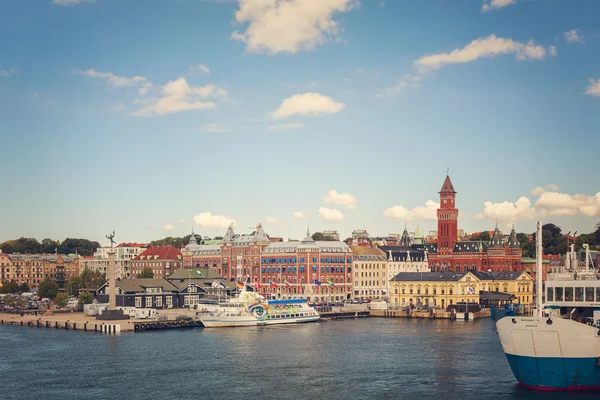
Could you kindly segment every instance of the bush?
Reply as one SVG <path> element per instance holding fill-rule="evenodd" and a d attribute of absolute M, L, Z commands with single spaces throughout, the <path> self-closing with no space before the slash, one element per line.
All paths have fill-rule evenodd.
<path fill-rule="evenodd" d="M 91 304 L 94 300 L 94 296 L 89 292 L 80 292 L 79 297 L 79 305 Z"/>
<path fill-rule="evenodd" d="M 64 307 L 68 304 L 69 298 L 69 294 L 65 292 L 60 292 L 62 293 L 57 294 L 54 300 L 55 306 L 59 308 L 63 308 Z"/>

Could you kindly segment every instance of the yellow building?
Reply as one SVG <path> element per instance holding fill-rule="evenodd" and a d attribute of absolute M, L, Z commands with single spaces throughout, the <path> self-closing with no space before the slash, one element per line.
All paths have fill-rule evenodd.
<path fill-rule="evenodd" d="M 421 273 L 409 272 L 397 274 L 390 282 L 391 292 L 390 296 L 392 306 L 404 307 L 412 304 L 416 306 L 423 305 L 444 309 L 453 304 L 466 302 L 473 303 L 480 303 L 480 292 L 500 292 L 515 296 L 516 302 L 524 304 L 533 304 L 533 280 L 530 275 L 525 272 L 468 272 L 464 273 L 446 272 L 431 272 Z"/>
<path fill-rule="evenodd" d="M 352 297 L 356 299 L 383 299 L 388 297 L 387 265 L 387 261 L 384 253 L 377 249 L 373 248 L 358 246 L 352 246 L 353 258 L 352 268 L 353 272 L 352 279 Z"/>

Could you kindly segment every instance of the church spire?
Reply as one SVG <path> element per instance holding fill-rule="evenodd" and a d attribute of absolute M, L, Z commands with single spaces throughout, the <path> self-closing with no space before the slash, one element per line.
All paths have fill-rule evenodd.
<path fill-rule="evenodd" d="M 445 179 L 441 189 L 439 193 L 442 194 L 448 194 L 453 193 L 451 194 L 456 194 L 456 192 L 450 179 L 449 175 L 447 175 Z"/>

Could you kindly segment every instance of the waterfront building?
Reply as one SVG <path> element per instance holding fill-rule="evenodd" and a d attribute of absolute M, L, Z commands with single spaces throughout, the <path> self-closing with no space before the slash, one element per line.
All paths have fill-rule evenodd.
<path fill-rule="evenodd" d="M 149 246 L 148 244 L 136 243 L 121 243 L 112 249 L 115 251 L 115 276 L 123 279 L 132 277 L 131 272 L 131 260 L 144 252 Z M 108 247 L 99 247 L 91 257 L 82 257 L 80 261 L 80 273 L 85 269 L 92 271 L 97 271 L 107 276 L 108 262 L 108 251 L 112 248 Z"/>
<path fill-rule="evenodd" d="M 4 282 L 8 282 L 12 279 L 12 260 L 9 254 L 3 253 L 0 248 L 0 283 Z"/>
<path fill-rule="evenodd" d="M 513 296 L 522 304 L 533 304 L 533 278 L 525 272 L 473 272 L 453 272 L 399 273 L 391 281 L 391 303 L 396 306 L 403 307 L 412 305 L 419 306 L 425 305 L 444 309 L 451 305 L 464 302 L 475 303 L 480 303 L 480 295 L 490 293 L 502 293 Z"/>
<path fill-rule="evenodd" d="M 334 302 L 349 299 L 352 293 L 352 250 L 344 242 L 336 241 L 314 241 L 307 230 L 307 235 L 302 241 L 294 242 L 271 243 L 263 248 L 260 260 L 260 268 L 250 270 L 250 279 L 254 284 L 259 283 L 260 287 L 258 291 L 262 294 L 277 298 L 305 298 L 309 300 Z"/>
<path fill-rule="evenodd" d="M 377 248 L 373 248 L 357 246 L 351 247 L 353 260 L 352 265 L 353 270 L 352 285 L 352 297 L 356 299 L 388 299 L 389 287 L 387 268 L 388 264 L 384 252 Z"/>
<path fill-rule="evenodd" d="M 458 220 L 459 212 L 456 206 L 456 192 L 450 179 L 447 175 L 440 191 L 440 207 L 437 211 L 438 224 L 437 237 L 437 243 L 424 245 L 428 253 L 428 259 L 432 270 L 444 272 L 491 271 L 521 271 L 521 261 L 522 251 L 513 226 L 508 240 L 504 240 L 497 224 L 490 242 L 478 241 L 459 241 L 458 230 Z"/>
<path fill-rule="evenodd" d="M 355 239 L 364 238 L 368 238 L 369 236 L 368 231 L 362 229 L 352 230 L 351 238 Z"/>
<path fill-rule="evenodd" d="M 182 266 L 183 262 L 181 252 L 172 245 L 168 245 L 164 246 L 152 246 L 142 252 L 131 260 L 131 276 L 135 277 L 142 272 L 147 267 L 153 271 L 155 278 L 162 278 L 167 277 Z"/>
<path fill-rule="evenodd" d="M 211 268 L 193 269 L 188 270 L 181 268 L 166 278 L 142 278 L 122 279 L 116 281 L 117 290 L 116 294 L 117 306 L 143 308 L 178 308 L 197 305 L 200 310 L 203 299 L 216 299 L 220 296 L 229 296 L 235 289 L 237 284 L 229 282 L 221 282 L 220 277 Z M 99 303 L 108 303 L 107 283 L 97 290 L 96 296 Z M 215 281 L 219 285 L 213 285 Z"/>
<path fill-rule="evenodd" d="M 30 288 L 37 287 L 44 279 L 49 278 L 57 283 L 62 289 L 66 281 L 73 276 L 79 275 L 79 256 L 70 256 L 59 254 L 12 254 L 10 257 L 12 265 L 11 267 L 10 280 L 15 280 L 18 284 L 26 283 Z"/>

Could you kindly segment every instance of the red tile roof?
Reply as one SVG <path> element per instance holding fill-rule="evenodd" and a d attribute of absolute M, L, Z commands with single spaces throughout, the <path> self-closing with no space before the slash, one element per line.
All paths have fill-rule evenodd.
<path fill-rule="evenodd" d="M 153 260 L 155 256 L 159 256 L 155 259 L 166 260 L 177 260 L 181 259 L 181 253 L 178 249 L 171 245 L 165 246 L 152 246 L 147 249 L 142 253 L 134 258 L 134 260 L 147 260 L 151 255 Z"/>
<path fill-rule="evenodd" d="M 119 244 L 115 247 L 149 247 L 149 244 L 140 243 L 132 242 L 124 242 Z"/>

